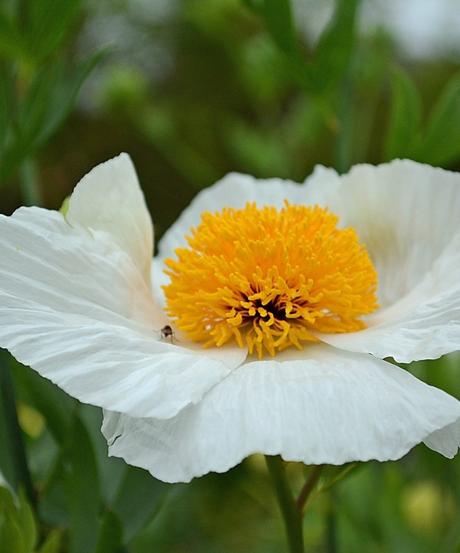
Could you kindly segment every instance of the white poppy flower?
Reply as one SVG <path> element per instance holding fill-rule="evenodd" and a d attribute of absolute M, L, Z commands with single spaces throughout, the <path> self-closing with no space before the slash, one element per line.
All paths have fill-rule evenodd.
<path fill-rule="evenodd" d="M 422 383 L 406 371 L 382 359 L 390 356 L 401 362 L 435 358 L 460 348 L 460 175 L 409 161 L 396 161 L 376 167 L 360 164 L 343 177 L 321 167 L 302 185 L 277 179 L 259 180 L 233 173 L 198 195 L 162 239 L 151 271 L 153 241 L 151 221 L 130 158 L 124 154 L 99 166 L 82 179 L 71 196 L 67 215 L 38 208 L 21 208 L 10 217 L 0 217 L 0 346 L 80 400 L 105 408 L 103 428 L 110 452 L 168 482 L 186 481 L 211 471 L 224 472 L 252 453 L 279 454 L 285 459 L 310 464 L 339 464 L 355 461 L 398 459 L 420 442 L 450 458 L 456 455 L 460 443 L 460 402 L 442 391 Z M 161 329 L 168 325 L 176 329 L 173 340 L 163 337 Z M 199 225 L 189 246 L 185 237 Z"/>

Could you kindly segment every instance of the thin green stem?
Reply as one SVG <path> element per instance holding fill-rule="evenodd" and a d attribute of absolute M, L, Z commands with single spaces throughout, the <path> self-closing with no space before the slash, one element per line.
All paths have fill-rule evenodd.
<path fill-rule="evenodd" d="M 300 492 L 296 502 L 297 508 L 301 514 L 303 512 L 307 502 L 317 483 L 321 475 L 324 465 L 317 465 L 312 468 L 310 473 L 305 483 Z"/>
<path fill-rule="evenodd" d="M 31 158 L 24 161 L 20 167 L 20 186 L 24 204 L 30 206 L 34 205 L 39 207 L 43 204 L 41 192 L 38 183 L 36 167 L 34 162 Z"/>
<path fill-rule="evenodd" d="M 13 474 L 15 480 L 14 484 L 16 488 L 23 487 L 31 503 L 35 505 L 35 494 L 29 469 L 25 450 L 22 431 L 19 424 L 16 408 L 16 404 L 14 388 L 10 372 L 9 357 L 6 351 L 0 349 L 0 395 L 5 423 L 8 443 L 8 449 L 11 453 Z"/>
<path fill-rule="evenodd" d="M 267 466 L 273 482 L 278 502 L 284 522 L 290 553 L 304 553 L 304 548 L 302 519 L 301 513 L 298 509 L 287 480 L 283 460 L 278 456 L 265 456 Z"/>

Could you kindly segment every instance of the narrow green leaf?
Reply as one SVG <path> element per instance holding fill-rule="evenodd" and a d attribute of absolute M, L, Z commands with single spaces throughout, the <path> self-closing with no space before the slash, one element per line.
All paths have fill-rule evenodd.
<path fill-rule="evenodd" d="M 27 27 L 27 44 L 30 57 L 37 61 L 39 61 L 54 52 L 58 46 L 66 36 L 70 28 L 79 12 L 81 5 L 81 0 L 29 0 L 29 19 Z"/>
<path fill-rule="evenodd" d="M 9 121 L 9 92 L 10 84 L 8 81 L 9 76 L 0 63 L 0 159 L 7 137 L 8 133 Z"/>
<path fill-rule="evenodd" d="M 460 73 L 451 78 L 443 90 L 430 115 L 425 133 L 422 136 L 416 152 L 417 159 L 433 165 L 446 165 L 460 158 Z"/>
<path fill-rule="evenodd" d="M 122 527 L 119 518 L 111 511 L 107 511 L 104 515 L 102 519 L 97 541 L 97 544 L 94 553 L 117 553 L 121 550 L 123 543 L 122 535 L 123 535 Z"/>
<path fill-rule="evenodd" d="M 53 529 L 50 533 L 43 544 L 40 548 L 37 553 L 60 553 L 61 551 L 62 532 L 58 529 Z"/>
<path fill-rule="evenodd" d="M 68 438 L 72 421 L 71 413 L 74 409 L 76 402 L 66 394 L 50 382 L 31 369 L 15 362 L 12 365 L 14 381 L 21 395 L 21 398 L 41 413 L 46 420 L 47 427 L 50 431 L 56 441 L 62 445 Z"/>
<path fill-rule="evenodd" d="M 160 481 L 151 476 L 148 472 L 137 468 L 129 467 L 126 473 L 125 478 L 119 490 L 113 506 L 113 510 L 116 514 L 122 523 L 124 532 L 124 543 L 128 544 L 133 537 L 149 522 L 152 520 L 152 516 L 158 511 L 162 505 L 171 486 Z"/>
<path fill-rule="evenodd" d="M 35 501 L 35 492 L 29 469 L 23 438 L 23 434 L 19 424 L 16 408 L 16 393 L 11 376 L 11 357 L 7 351 L 0 349 L 0 417 L 4 419 L 4 423 L 2 435 L 6 452 L 5 460 L 1 455 L 2 461 L 6 460 L 6 467 L 10 469 L 9 480 L 16 490 L 21 485 L 27 493 L 31 502 Z"/>
<path fill-rule="evenodd" d="M 0 519 L 0 553 L 31 553 L 31 551 L 27 550 L 24 541 L 21 528 L 19 526 L 15 517 L 10 513 L 5 513 Z"/>
<path fill-rule="evenodd" d="M 81 87 L 89 75 L 95 67 L 107 54 L 109 50 L 101 50 L 87 58 L 75 67 L 70 74 L 66 71 L 64 66 L 61 65 L 58 69 L 60 76 L 52 93 L 52 100 L 49 104 L 50 108 L 48 112 L 47 117 L 37 136 L 36 141 L 38 147 L 48 140 L 57 131 L 60 126 L 68 116 L 72 110 Z"/>
<path fill-rule="evenodd" d="M 79 91 L 84 81 L 95 66 L 106 54 L 108 50 L 102 50 L 91 56 L 69 71 L 63 60 L 48 64 L 36 74 L 21 105 L 18 124 L 18 131 L 8 148 L 4 151 L 0 168 L 0 183 L 4 182 L 21 163 L 24 159 L 32 157 L 35 153 L 57 130 L 67 117 L 73 108 Z"/>
<path fill-rule="evenodd" d="M 264 0 L 242 0 L 245 5 L 249 8 L 255 11 L 259 11 L 263 8 Z"/>
<path fill-rule="evenodd" d="M 95 457 L 91 440 L 85 427 L 78 416 L 75 417 L 66 452 L 66 456 L 68 463 L 68 471 L 66 477 L 66 494 L 69 508 L 70 526 L 70 536 L 69 553 L 76 553 L 89 552 L 93 550 L 96 544 L 98 529 L 98 521 L 100 506 L 99 480 Z"/>
<path fill-rule="evenodd" d="M 281 176 L 287 176 L 289 172 L 287 164 L 287 158 L 285 149 L 285 145 L 280 138 L 279 134 L 270 134 L 245 123 L 243 120 L 236 119 L 229 124 L 226 138 L 233 154 L 237 157 L 239 163 L 249 171 L 259 177 L 267 177 L 274 174 Z"/>
<path fill-rule="evenodd" d="M 421 116 L 421 100 L 419 92 L 410 78 L 403 70 L 395 68 L 392 73 L 391 78 L 392 98 L 389 122 L 384 151 L 385 159 L 389 160 L 398 157 L 411 157 L 412 151 L 420 128 Z"/>
<path fill-rule="evenodd" d="M 332 88 L 344 75 L 349 65 L 352 53 L 356 35 L 355 29 L 357 9 L 359 4 L 359 0 L 336 0 L 336 7 L 333 16 L 328 25 L 321 35 L 314 53 L 314 69 L 313 74 L 314 84 L 317 90 L 321 92 Z"/>
<path fill-rule="evenodd" d="M 15 513 L 16 509 L 13 496 L 11 491 L 7 488 L 1 485 L 0 490 L 0 513 Z"/>
<path fill-rule="evenodd" d="M 37 529 L 32 510 L 22 490 L 19 494 L 18 521 L 24 543 L 25 550 L 29 553 L 33 553 L 37 540 Z"/>
<path fill-rule="evenodd" d="M 23 38 L 11 14 L 7 13 L 3 6 L 0 6 L 0 56 L 8 59 L 16 61 L 23 58 L 24 44 Z"/>
<path fill-rule="evenodd" d="M 0 553 L 32 553 L 26 547 L 22 532 L 18 519 L 17 507 L 12 494 L 7 488 L 0 487 Z"/>
<path fill-rule="evenodd" d="M 267 29 L 280 50 L 287 54 L 291 55 L 297 51 L 296 35 L 293 20 L 290 0 L 264 0 L 261 9 L 266 23 Z"/>

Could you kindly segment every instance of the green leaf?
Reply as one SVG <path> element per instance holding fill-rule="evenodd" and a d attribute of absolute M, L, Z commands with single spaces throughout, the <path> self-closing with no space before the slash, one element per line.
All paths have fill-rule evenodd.
<path fill-rule="evenodd" d="M 11 355 L 5 350 L 0 349 L 0 417 L 3 421 L 0 424 L 0 431 L 2 442 L 2 448 L 6 455 L 0 454 L 0 461 L 8 479 L 15 489 L 19 486 L 23 486 L 29 497 L 34 499 L 35 493 L 28 465 L 22 431 L 19 424 L 16 407 L 16 392 L 11 375 Z"/>
<path fill-rule="evenodd" d="M 17 521 L 11 513 L 5 513 L 0 519 L 0 553 L 32 553 L 26 549 L 21 529 L 18 524 Z"/>
<path fill-rule="evenodd" d="M 75 67 L 68 69 L 64 60 L 46 64 L 34 77 L 23 100 L 18 118 L 18 128 L 14 139 L 3 154 L 0 166 L 0 183 L 4 182 L 9 175 L 26 159 L 34 155 L 39 148 L 55 133 L 67 117 L 73 108 L 79 91 L 84 81 L 95 66 L 106 54 L 108 50 L 102 50 L 91 56 Z"/>
<path fill-rule="evenodd" d="M 294 27 L 290 0 L 264 0 L 261 8 L 268 31 L 281 51 L 287 54 L 292 55 L 297 52 L 297 46 L 295 29 Z"/>
<path fill-rule="evenodd" d="M 460 157 L 460 73 L 451 78 L 442 92 L 430 115 L 427 126 L 416 151 L 416 156 L 418 160 L 434 165 L 445 165 L 454 161 Z"/>
<path fill-rule="evenodd" d="M 287 176 L 289 172 L 287 165 L 287 158 L 284 143 L 280 140 L 279 135 L 270 134 L 247 124 L 242 120 L 235 119 L 228 127 L 226 138 L 229 146 L 233 154 L 237 159 L 238 163 L 243 165 L 249 171 L 260 177 L 267 177 L 274 174 L 281 176 Z"/>
<path fill-rule="evenodd" d="M 9 75 L 5 68 L 0 63 L 0 158 L 7 139 L 9 126 L 9 109 L 10 111 L 9 101 L 11 84 L 9 81 Z"/>
<path fill-rule="evenodd" d="M 94 553 L 117 553 L 121 550 L 123 543 L 122 537 L 123 533 L 121 524 L 117 516 L 111 511 L 107 511 L 104 515 L 102 519 L 96 546 Z"/>
<path fill-rule="evenodd" d="M 24 543 L 25 550 L 29 553 L 32 553 L 35 547 L 37 540 L 37 530 L 32 510 L 26 499 L 25 494 L 21 491 L 19 494 L 18 521 Z"/>
<path fill-rule="evenodd" d="M 16 511 L 16 509 L 13 496 L 11 492 L 8 488 L 1 486 L 0 489 L 0 513 L 12 513 Z"/>
<path fill-rule="evenodd" d="M 36 139 L 37 145 L 39 146 L 46 142 L 53 135 L 68 116 L 72 110 L 82 85 L 95 67 L 107 54 L 109 50 L 105 49 L 97 52 L 87 58 L 76 66 L 69 75 L 62 63 L 59 68 L 60 73 L 60 77 L 53 91 L 51 105 L 52 109 L 48 112 L 47 117 Z"/>
<path fill-rule="evenodd" d="M 389 160 L 398 157 L 410 157 L 420 128 L 421 118 L 421 100 L 419 92 L 412 81 L 406 73 L 400 69 L 395 69 L 392 73 L 391 77 L 392 97 L 389 125 L 386 138 L 385 149 L 385 159 Z"/>
<path fill-rule="evenodd" d="M 47 427 L 50 431 L 56 441 L 62 445 L 68 438 L 72 421 L 71 414 L 75 406 L 76 402 L 66 394 L 49 381 L 43 378 L 34 371 L 16 362 L 12 364 L 14 381 L 22 400 L 30 405 L 40 412 L 46 420 Z"/>
<path fill-rule="evenodd" d="M 43 544 L 40 548 L 37 553 L 60 553 L 61 549 L 62 531 L 58 529 L 53 529 L 50 533 Z"/>
<path fill-rule="evenodd" d="M 158 511 L 162 505 L 171 486 L 158 480 L 153 477 L 146 471 L 132 467 L 129 467 L 126 474 L 113 505 L 113 510 L 116 514 L 122 523 L 124 532 L 124 543 L 128 544 L 133 537 L 149 522 L 152 520 L 152 516 Z"/>
<path fill-rule="evenodd" d="M 29 11 L 28 15 L 27 36 L 27 42 L 29 55 L 35 60 L 39 61 L 54 52 L 65 37 L 79 12 L 81 5 L 81 0 L 29 0 L 28 5 Z"/>
<path fill-rule="evenodd" d="M 12 495 L 8 489 L 0 487 L 0 553 L 32 553 L 26 547 L 25 540 L 18 519 L 18 512 Z"/>
<path fill-rule="evenodd" d="M 332 88 L 344 75 L 349 66 L 356 35 L 355 30 L 356 17 L 359 0 L 336 0 L 336 6 L 333 17 L 319 39 L 314 56 L 314 70 L 313 75 L 314 85 L 318 91 L 324 91 Z"/>
<path fill-rule="evenodd" d="M 14 20 L 11 14 L 7 13 L 3 5 L 0 9 L 0 56 L 15 61 L 23 58 L 23 37 Z"/>
<path fill-rule="evenodd" d="M 98 522 L 100 507 L 99 479 L 95 457 L 91 440 L 85 427 L 78 416 L 75 416 L 66 450 L 66 456 L 68 464 L 68 471 L 66 477 L 66 493 L 68 505 L 70 522 L 70 536 L 69 553 L 76 553 L 89 552 L 93 550 L 96 544 L 99 523 Z"/>

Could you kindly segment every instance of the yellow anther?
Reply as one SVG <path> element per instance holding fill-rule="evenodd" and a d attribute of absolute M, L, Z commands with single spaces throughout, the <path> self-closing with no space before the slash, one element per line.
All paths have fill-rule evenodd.
<path fill-rule="evenodd" d="M 272 355 L 290 346 L 302 348 L 305 343 L 317 341 L 316 332 L 350 332 L 364 328 L 361 317 L 377 309 L 376 293 L 377 275 L 365 248 L 359 242 L 354 229 L 337 229 L 337 216 L 319 206 L 294 206 L 286 202 L 282 209 L 271 207 L 257 208 L 256 204 L 248 204 L 242 209 L 227 208 L 217 213 L 203 213 L 201 222 L 188 238 L 189 247 L 176 250 L 177 258 L 166 261 L 170 283 L 164 287 L 167 303 L 167 311 L 178 327 L 193 340 L 202 342 L 204 346 L 221 346 L 231 340 L 261 357 L 266 353 Z"/>

